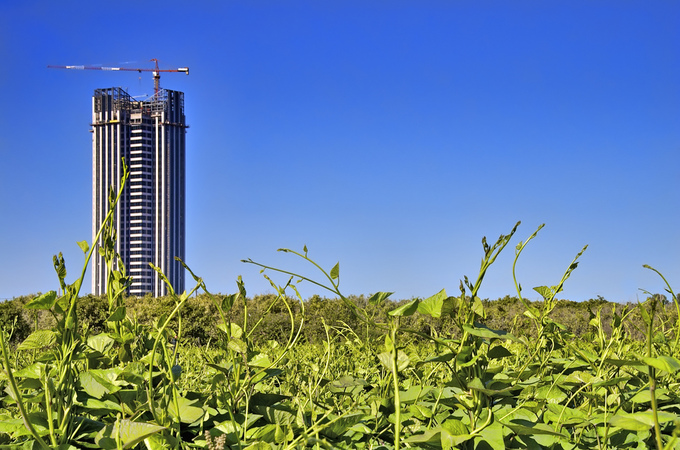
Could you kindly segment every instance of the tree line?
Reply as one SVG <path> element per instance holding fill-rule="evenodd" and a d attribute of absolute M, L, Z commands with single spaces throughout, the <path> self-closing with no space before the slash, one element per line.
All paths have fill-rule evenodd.
<path fill-rule="evenodd" d="M 270 340 L 282 342 L 288 339 L 293 324 L 291 314 L 296 324 L 304 320 L 302 339 L 310 343 L 319 343 L 327 338 L 342 335 L 351 340 L 354 336 L 370 340 L 378 337 L 376 330 L 368 329 L 348 305 L 339 299 L 315 295 L 302 302 L 293 298 L 282 299 L 273 293 L 248 297 L 245 302 L 236 302 L 229 310 L 229 319 L 236 323 L 243 323 L 246 312 L 249 324 L 258 324 L 250 338 L 253 343 L 264 343 Z M 606 331 L 610 329 L 612 321 L 625 310 L 633 309 L 635 305 L 616 303 L 600 297 L 582 302 L 560 300 L 549 317 L 576 337 L 584 337 L 593 330 L 592 321 L 599 315 Z M 182 335 L 193 344 L 204 345 L 219 338 L 218 322 L 219 318 L 215 302 L 223 302 L 227 295 L 210 295 L 203 293 L 189 299 L 182 310 Z M 26 295 L 0 303 L 0 326 L 11 333 L 11 343 L 20 343 L 34 330 L 52 328 L 56 323 L 48 311 L 28 310 L 23 306 L 36 295 Z M 516 297 L 507 296 L 494 300 L 483 300 L 485 317 L 480 320 L 480 324 L 492 329 L 510 332 L 517 336 L 531 336 L 533 332 L 530 319 L 524 315 L 525 307 Z M 79 298 L 76 311 L 79 325 L 88 334 L 95 335 L 105 331 L 108 309 L 106 296 L 95 296 L 90 294 Z M 148 325 L 171 311 L 175 305 L 170 297 L 155 298 L 148 295 L 144 297 L 129 297 L 125 299 L 126 313 L 142 324 Z M 405 316 L 404 326 L 415 331 L 413 339 L 425 338 L 425 336 L 455 336 L 457 332 L 450 315 L 440 318 L 422 315 Z M 388 312 L 409 300 L 387 300 L 378 305 L 369 304 L 367 296 L 348 296 L 356 305 L 367 309 L 377 322 L 387 322 Z M 635 339 L 644 337 L 643 322 L 637 311 L 633 311 L 627 324 L 629 336 Z M 664 313 L 669 323 L 675 323 L 678 315 L 663 295 L 655 294 L 664 306 Z M 531 303 L 539 307 L 541 301 Z M 174 327 L 179 325 L 175 320 Z"/>

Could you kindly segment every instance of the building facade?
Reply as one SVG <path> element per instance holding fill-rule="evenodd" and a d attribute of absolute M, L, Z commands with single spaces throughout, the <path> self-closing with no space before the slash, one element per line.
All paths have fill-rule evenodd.
<path fill-rule="evenodd" d="M 117 232 L 116 250 L 120 255 L 127 272 L 133 279 L 128 294 L 138 296 L 150 293 L 156 297 L 166 295 L 168 288 L 149 263 L 161 268 L 176 292 L 184 292 L 184 270 L 174 257 L 185 258 L 185 144 L 186 124 L 184 110 L 184 96 L 182 92 L 161 89 L 151 98 L 141 101 L 135 99 L 121 88 L 96 89 L 92 101 L 92 148 L 93 156 L 92 219 L 93 241 L 108 211 L 108 195 L 111 187 L 118 191 L 122 174 L 122 157 L 129 168 L 130 174 L 123 193 L 114 213 L 114 225 Z M 107 285 L 107 270 L 104 260 L 95 249 L 92 260 L 92 290 L 95 295 L 105 294 Z"/>

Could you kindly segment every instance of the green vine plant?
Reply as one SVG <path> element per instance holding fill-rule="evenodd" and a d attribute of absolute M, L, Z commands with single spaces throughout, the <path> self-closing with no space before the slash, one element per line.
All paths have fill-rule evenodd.
<path fill-rule="evenodd" d="M 517 243 L 512 269 L 513 279 L 518 297 L 526 309 L 524 315 L 530 318 L 536 328 L 536 338 L 532 340 L 533 344 L 527 341 L 527 346 L 532 349 L 530 357 L 526 359 L 525 367 L 536 360 L 540 371 L 545 367 L 551 354 L 555 351 L 567 345 L 570 337 L 563 325 L 552 320 L 550 316 L 557 304 L 557 296 L 563 289 L 564 284 L 578 266 L 578 260 L 586 250 L 588 246 L 584 246 L 567 268 L 557 285 L 535 287 L 534 290 L 542 296 L 542 304 L 540 309 L 530 304 L 522 295 L 522 285 L 517 281 L 516 270 L 517 261 L 529 242 L 535 238 L 544 225 L 543 224 L 523 242 Z"/>
<path fill-rule="evenodd" d="M 461 297 L 448 297 L 444 290 L 424 300 L 415 299 L 389 311 L 390 322 L 386 324 L 374 322 L 368 312 L 351 301 L 340 292 L 339 262 L 328 272 L 309 257 L 306 245 L 301 253 L 288 249 L 278 249 L 284 252 L 291 253 L 308 262 L 321 272 L 328 283 L 316 281 L 309 277 L 256 262 L 250 259 L 242 261 L 261 267 L 262 271 L 268 270 L 285 274 L 321 287 L 337 296 L 354 311 L 357 317 L 369 326 L 384 333 L 385 351 L 375 356 L 388 371 L 392 382 L 392 400 L 394 408 L 393 445 L 396 450 L 403 445 L 413 446 L 437 438 L 446 446 L 458 445 L 474 439 L 484 439 L 498 430 L 488 428 L 493 422 L 493 411 L 494 395 L 499 395 L 509 386 L 504 386 L 497 390 L 484 388 L 484 384 L 491 380 L 492 374 L 486 372 L 490 360 L 500 359 L 512 354 L 504 347 L 493 344 L 503 340 L 518 341 L 515 337 L 504 331 L 489 329 L 479 322 L 485 315 L 483 305 L 478 293 L 487 271 L 510 241 L 520 223 L 518 222 L 509 234 L 500 236 L 492 246 L 487 243 L 486 238 L 482 239 L 484 254 L 479 273 L 474 283 L 470 282 L 466 276 L 461 283 Z M 430 428 L 425 434 L 414 436 L 403 442 L 402 435 L 405 419 L 402 415 L 401 374 L 411 363 L 400 338 L 403 333 L 419 335 L 431 340 L 438 346 L 446 348 L 445 352 L 421 362 L 447 365 L 450 371 L 458 406 L 467 416 L 467 420 L 450 419 Z M 463 338 L 433 337 L 402 326 L 402 319 L 417 313 L 439 318 L 447 314 L 453 319 Z M 390 292 L 377 292 L 368 301 L 369 305 L 379 304 L 391 296 Z"/>
<path fill-rule="evenodd" d="M 90 261 L 96 247 L 90 247 L 85 240 L 77 243 L 85 255 L 85 261 L 79 278 L 67 285 L 65 281 L 67 274 L 65 262 L 61 253 L 53 259 L 62 295 L 58 296 L 53 290 L 33 299 L 24 306 L 30 310 L 47 310 L 56 320 L 56 328 L 52 330 L 39 330 L 34 332 L 19 346 L 18 350 L 50 349 L 38 362 L 18 373 L 14 373 L 10 364 L 4 330 L 0 336 L 5 371 L 10 381 L 11 396 L 16 403 L 23 422 L 38 447 L 43 448 L 60 448 L 80 439 L 87 433 L 87 425 L 77 413 L 76 392 L 80 379 L 82 366 L 78 363 L 88 354 L 87 346 L 80 332 L 76 312 L 78 297 Z M 109 210 L 95 238 L 96 243 L 108 229 L 113 219 L 116 204 L 122 195 L 129 172 L 123 159 L 123 173 L 118 193 L 111 189 L 109 193 Z M 112 254 L 105 254 L 107 265 L 112 264 Z M 35 387 L 39 390 L 38 400 L 30 393 Z M 105 240 L 110 240 L 110 234 Z M 40 429 L 35 424 L 41 424 Z"/>
<path fill-rule="evenodd" d="M 27 301 L 28 312 L 52 315 L 55 325 L 50 329 L 36 329 L 11 351 L 12 321 L 0 333 L 0 359 L 4 392 L 0 397 L 0 448 L 51 449 L 99 448 L 148 450 L 206 448 L 257 450 L 268 448 L 356 449 L 483 449 L 550 448 L 556 450 L 634 448 L 676 449 L 680 435 L 680 396 L 677 389 L 680 370 L 680 303 L 664 276 L 645 265 L 660 276 L 673 303 L 656 294 L 634 307 L 613 307 L 609 324 L 602 308 L 590 312 L 588 337 L 580 340 L 555 321 L 559 295 L 586 248 L 577 254 L 556 285 L 533 288 L 543 298 L 539 305 L 526 300 L 516 276 L 518 258 L 544 225 L 516 246 L 511 275 L 533 339 L 490 328 L 487 304 L 481 297 L 483 282 L 501 252 L 511 243 L 520 223 L 491 243 L 482 238 L 483 257 L 475 280 L 462 277 L 459 294 L 450 297 L 444 289 L 425 299 L 416 298 L 389 306 L 390 292 L 378 292 L 366 300 L 341 294 L 339 262 L 327 271 L 309 257 L 306 245 L 301 252 L 279 249 L 309 263 L 321 280 L 247 260 L 260 268 L 276 293 L 257 301 L 249 300 L 243 281 L 239 276 L 235 294 L 214 296 L 184 261 L 177 260 L 196 282 L 188 292 L 176 292 L 160 270 L 153 267 L 168 287 L 168 305 L 148 323 L 130 316 L 134 299 L 126 298 L 131 279 L 115 249 L 117 237 L 112 218 L 129 173 L 124 165 L 121 188 L 109 192 L 109 211 L 92 245 L 79 241 L 86 260 L 79 278 L 69 285 L 63 254 L 53 258 L 59 288 Z M 96 335 L 77 317 L 79 292 L 91 257 L 99 254 L 107 268 L 106 318 L 103 331 Z M 299 283 L 312 283 L 338 297 L 328 304 L 347 306 L 353 317 L 330 310 L 331 325 L 298 292 Z M 193 346 L 189 336 L 194 300 L 216 327 L 207 346 Z M 325 333 L 325 340 L 305 342 L 310 321 Z M 287 281 L 278 285 L 268 276 L 273 272 L 286 275 Z M 644 343 L 628 332 L 637 322 Z M 202 290 L 212 303 L 205 301 L 192 296 Z M 276 327 L 276 341 L 264 331 Z"/>

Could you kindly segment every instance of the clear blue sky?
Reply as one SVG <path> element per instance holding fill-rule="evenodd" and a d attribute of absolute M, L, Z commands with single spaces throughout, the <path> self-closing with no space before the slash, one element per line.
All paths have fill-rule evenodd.
<path fill-rule="evenodd" d="M 191 74 L 163 74 L 161 85 L 185 92 L 187 122 L 187 262 L 214 292 L 233 293 L 237 276 L 242 274 L 250 295 L 273 291 L 256 267 L 239 262 L 244 257 L 294 271 L 305 269 L 294 257 L 275 252 L 278 247 L 309 248 L 309 254 L 328 269 L 340 261 L 342 291 L 350 295 L 394 290 L 394 298 L 426 297 L 444 288 L 453 296 L 463 275 L 475 278 L 482 254 L 481 237 L 492 240 L 522 221 L 515 239 L 492 267 L 479 294 L 492 299 L 514 293 L 511 271 L 515 245 L 546 223 L 518 262 L 518 276 L 529 299 L 539 298 L 530 288 L 557 283 L 566 267 L 585 244 L 590 245 L 560 298 L 583 300 L 601 295 L 612 301 L 636 301 L 641 289 L 662 292 L 661 281 L 641 264 L 656 266 L 680 291 L 680 3 L 672 1 L 266 1 L 187 2 L 179 1 L 61 2 L 28 0 L 0 2 L 0 299 L 58 288 L 51 255 L 63 251 L 71 281 L 80 273 L 83 257 L 75 242 L 91 239 L 91 97 L 94 89 L 121 85 L 133 95 L 152 94 L 151 74 L 46 69 L 47 64 L 153 67 L 149 59 L 158 58 L 162 68 L 190 67 Z M 302 295 L 322 292 L 308 285 Z M 89 272 L 83 292 L 89 292 Z"/>

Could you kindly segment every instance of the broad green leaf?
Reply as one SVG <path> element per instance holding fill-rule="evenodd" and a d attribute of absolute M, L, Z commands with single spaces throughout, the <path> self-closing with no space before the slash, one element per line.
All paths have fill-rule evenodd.
<path fill-rule="evenodd" d="M 644 363 L 640 361 L 632 360 L 610 359 L 605 359 L 604 361 L 605 363 L 613 365 L 617 367 L 622 367 L 627 366 L 636 367 L 641 368 L 639 367 L 644 367 Z"/>
<path fill-rule="evenodd" d="M 447 297 L 445 289 L 443 289 L 438 293 L 420 302 L 417 309 L 419 313 L 429 315 L 435 318 L 440 318 L 444 314 L 448 314 L 452 311 L 454 299 Z"/>
<path fill-rule="evenodd" d="M 448 419 L 443 423 L 441 425 L 441 443 L 442 449 L 452 449 L 464 442 L 472 438 L 466 425 L 463 424 L 460 420 L 454 419 Z"/>
<path fill-rule="evenodd" d="M 654 426 L 654 420 L 652 412 L 646 412 L 630 413 L 620 412 L 610 418 L 609 423 L 610 425 L 633 431 L 644 431 L 648 430 Z"/>
<path fill-rule="evenodd" d="M 548 409 L 544 414 L 544 419 L 557 425 L 576 425 L 588 423 L 587 417 L 586 413 L 580 410 L 567 407 L 563 405 L 553 404 L 547 404 Z"/>
<path fill-rule="evenodd" d="M 533 290 L 537 292 L 542 296 L 544 300 L 548 300 L 552 298 L 555 295 L 554 288 L 553 288 L 546 286 L 541 286 L 537 287 L 534 287 Z"/>
<path fill-rule="evenodd" d="M 393 354 L 390 352 L 379 353 L 378 357 L 380 361 L 384 367 L 391 371 L 394 366 Z M 410 358 L 402 351 L 398 351 L 397 356 L 397 370 L 401 371 L 405 370 L 408 366 L 410 362 Z"/>
<path fill-rule="evenodd" d="M 651 393 L 648 387 L 646 388 L 640 389 L 638 393 L 633 396 L 630 400 L 631 402 L 640 404 L 641 403 L 647 403 L 651 402 Z M 671 399 L 668 395 L 668 389 L 662 388 L 657 388 L 654 395 L 657 401 L 666 401 Z"/>
<path fill-rule="evenodd" d="M 105 333 L 101 333 L 94 336 L 90 336 L 87 341 L 87 345 L 94 350 L 98 351 L 100 353 L 104 354 L 114 345 L 115 341 L 112 337 Z"/>
<path fill-rule="evenodd" d="M 52 345 L 56 342 L 56 333 L 50 330 L 39 330 L 30 334 L 17 348 L 17 350 L 34 350 L 43 348 L 48 347 Z"/>
<path fill-rule="evenodd" d="M 275 405 L 268 407 L 255 407 L 256 412 L 262 414 L 267 421 L 272 424 L 285 425 L 295 424 L 296 419 L 296 415 L 284 407 L 280 405 Z"/>
<path fill-rule="evenodd" d="M 60 314 L 64 314 L 68 311 L 70 304 L 70 300 L 68 296 L 66 295 L 62 295 L 61 297 L 57 298 L 53 306 L 55 312 L 59 313 Z"/>
<path fill-rule="evenodd" d="M 228 344 L 228 348 L 238 353 L 245 354 L 247 351 L 247 346 L 245 342 L 240 339 L 234 338 L 233 338 L 229 340 Z"/>
<path fill-rule="evenodd" d="M 81 387 L 87 394 L 98 399 L 102 399 L 103 396 L 111 392 L 108 387 L 99 382 L 97 378 L 93 377 L 90 373 L 86 372 L 81 373 L 79 378 Z"/>
<path fill-rule="evenodd" d="M 277 423 L 275 429 L 274 439 L 276 444 L 283 444 L 284 442 L 293 440 L 294 438 L 292 427 L 286 425 L 282 426 Z"/>
<path fill-rule="evenodd" d="M 514 356 L 511 352 L 501 345 L 496 345 L 488 351 L 487 356 L 490 359 L 501 359 L 510 356 Z"/>
<path fill-rule="evenodd" d="M 45 363 L 35 363 L 33 364 L 13 373 L 16 378 L 25 378 L 40 379 L 44 373 L 45 367 Z"/>
<path fill-rule="evenodd" d="M 468 389 L 478 390 L 484 390 L 485 388 L 484 384 L 481 381 L 478 377 L 476 377 L 470 381 L 467 385 Z"/>
<path fill-rule="evenodd" d="M 475 448 L 479 449 L 482 448 L 490 448 L 493 450 L 505 450 L 506 448 L 504 440 L 504 436 L 503 427 L 500 422 L 495 421 L 483 429 L 475 439 Z M 480 445 L 483 441 L 486 445 L 484 446 Z"/>
<path fill-rule="evenodd" d="M 543 386 L 537 390 L 537 398 L 546 400 L 548 404 L 563 404 L 567 400 L 568 396 L 566 393 L 559 388 L 555 386 Z"/>
<path fill-rule="evenodd" d="M 171 401 L 168 407 L 169 414 L 177 421 L 181 421 L 183 423 L 190 424 L 200 420 L 205 415 L 205 411 L 201 408 L 195 405 L 198 400 L 190 400 L 180 396 L 177 401 L 179 409 L 175 408 L 175 402 Z"/>
<path fill-rule="evenodd" d="M 505 331 L 501 330 L 492 330 L 481 324 L 475 323 L 473 327 L 467 324 L 462 324 L 465 331 L 472 335 L 491 340 L 496 339 L 509 339 L 515 341 L 520 341 L 513 335 Z"/>
<path fill-rule="evenodd" d="M 321 434 L 332 439 L 336 439 L 345 434 L 353 426 L 363 420 L 371 419 L 364 414 L 358 413 L 345 415 L 339 418 L 332 416 L 327 417 L 332 422 L 324 426 L 321 430 Z"/>
<path fill-rule="evenodd" d="M 116 309 L 107 319 L 108 322 L 118 322 L 126 318 L 126 308 L 123 304 L 117 308 Z"/>
<path fill-rule="evenodd" d="M 339 266 L 339 262 L 331 269 L 330 273 L 330 277 L 335 280 L 337 280 L 339 277 L 339 270 L 340 270 Z"/>
<path fill-rule="evenodd" d="M 84 240 L 82 241 L 77 242 L 78 245 L 86 255 L 89 250 L 89 245 L 87 241 Z"/>
<path fill-rule="evenodd" d="M 117 392 L 121 389 L 120 382 L 115 381 L 121 369 L 110 369 L 102 370 L 94 369 L 81 373 L 79 378 L 81 387 L 90 396 L 100 399 L 106 394 Z"/>
<path fill-rule="evenodd" d="M 455 358 L 456 357 L 456 353 L 450 352 L 445 352 L 447 353 L 442 353 L 436 356 L 420 361 L 418 361 L 416 365 L 419 366 L 423 364 L 429 363 L 432 362 L 447 362 Z"/>
<path fill-rule="evenodd" d="M 543 434 L 555 436 L 566 437 L 553 429 L 553 428 L 546 424 L 523 419 L 514 419 L 507 422 L 503 422 L 503 424 L 517 434 L 522 435 L 534 435 Z"/>
<path fill-rule="evenodd" d="M 673 373 L 680 369 L 680 363 L 677 359 L 670 356 L 661 355 L 655 358 L 644 357 L 640 358 L 647 364 L 657 369 L 671 373 Z"/>
<path fill-rule="evenodd" d="M 352 396 L 356 396 L 364 390 L 368 384 L 366 380 L 346 375 L 329 383 L 328 385 L 330 393 L 339 394 L 343 394 Z"/>
<path fill-rule="evenodd" d="M 538 444 L 538 448 L 543 449 L 551 449 L 555 448 L 566 449 L 573 449 L 574 446 L 568 444 L 568 439 L 563 436 L 557 436 L 549 434 L 538 434 L 530 436 L 520 436 L 517 442 L 527 442 L 527 446 L 529 449 L 529 445 Z"/>
<path fill-rule="evenodd" d="M 593 387 L 597 388 L 617 385 L 620 383 L 629 381 L 632 377 L 616 377 L 593 383 Z"/>
<path fill-rule="evenodd" d="M 329 388 L 330 386 L 332 392 L 335 391 L 341 391 L 358 386 L 364 387 L 368 385 L 367 381 L 363 379 L 357 378 L 347 375 L 345 375 L 338 379 L 329 383 Z"/>
<path fill-rule="evenodd" d="M 272 365 L 272 363 L 269 358 L 265 353 L 258 353 L 249 359 L 249 365 L 253 367 L 266 368 Z"/>
<path fill-rule="evenodd" d="M 126 381 L 126 382 L 134 384 L 138 386 L 142 386 L 145 381 L 146 369 L 144 364 L 138 361 L 134 361 L 127 365 L 123 371 L 119 373 L 117 379 Z"/>
<path fill-rule="evenodd" d="M 246 432 L 246 438 L 250 440 L 254 440 L 263 442 L 272 443 L 274 442 L 274 438 L 276 426 L 275 424 L 268 424 L 261 426 L 248 428 Z M 269 450 L 276 447 L 270 445 Z"/>
<path fill-rule="evenodd" d="M 414 300 L 392 310 L 388 314 L 392 316 L 409 316 L 413 314 L 417 311 L 420 300 L 415 298 Z"/>
<path fill-rule="evenodd" d="M 241 338 L 243 334 L 243 330 L 242 329 L 238 324 L 234 323 L 230 323 L 230 333 L 232 338 Z"/>
<path fill-rule="evenodd" d="M 177 439 L 173 436 L 165 434 L 156 433 L 144 439 L 144 443 L 147 449 L 148 450 L 169 450 L 174 449 L 178 447 L 177 443 Z"/>
<path fill-rule="evenodd" d="M 88 397 L 83 403 L 83 407 L 91 413 L 91 414 L 101 416 L 113 412 L 124 412 L 124 408 L 122 404 L 117 403 L 110 400 L 99 400 L 93 397 Z"/>
<path fill-rule="evenodd" d="M 474 363 L 478 359 L 479 355 L 472 356 L 472 352 L 473 348 L 470 346 L 462 346 L 459 350 L 456 356 L 456 364 L 460 367 L 466 367 Z"/>
<path fill-rule="evenodd" d="M 49 427 L 45 413 L 42 412 L 38 413 L 28 413 L 28 421 L 30 421 L 34 428 L 40 435 L 45 436 L 49 433 Z M 17 430 L 16 436 L 29 436 L 30 432 L 25 428 L 22 430 Z"/>
<path fill-rule="evenodd" d="M 433 413 L 431 409 L 425 406 L 416 404 L 410 404 L 409 409 L 410 413 L 419 420 L 424 421 L 433 418 Z"/>
<path fill-rule="evenodd" d="M 460 358 L 461 354 L 459 354 L 456 359 L 457 366 L 460 368 L 468 367 L 474 365 L 479 359 L 481 355 L 480 354 L 476 354 L 469 359 L 467 360 L 463 360 Z"/>
<path fill-rule="evenodd" d="M 238 294 L 233 294 L 223 297 L 221 305 L 222 308 L 225 312 L 230 310 L 238 297 Z"/>
<path fill-rule="evenodd" d="M 14 434 L 23 431 L 25 428 L 22 418 L 13 418 L 7 415 L 0 416 L 0 433 L 13 435 Z"/>
<path fill-rule="evenodd" d="M 408 404 L 413 403 L 417 401 L 427 395 L 432 389 L 432 387 L 427 385 L 422 386 L 417 384 L 410 387 L 404 391 L 400 391 L 400 398 L 402 403 Z"/>
<path fill-rule="evenodd" d="M 109 424 L 100 431 L 95 438 L 95 441 L 100 448 L 107 449 L 117 449 L 116 442 L 119 438 L 123 449 L 130 448 L 141 442 L 148 437 L 165 429 L 166 428 L 155 424 L 140 422 L 135 422 L 125 419 L 123 419 L 113 424 Z"/>
<path fill-rule="evenodd" d="M 469 433 L 469 428 L 458 419 L 448 419 L 441 424 L 442 429 L 448 432 L 453 435 L 464 435 Z"/>
<path fill-rule="evenodd" d="M 405 441 L 410 444 L 427 444 L 438 447 L 441 446 L 441 432 L 442 430 L 440 426 L 429 429 L 423 431 L 423 433 L 410 435 Z"/>
<path fill-rule="evenodd" d="M 511 392 L 517 389 L 516 386 L 510 385 L 506 383 L 499 381 L 491 382 L 485 387 L 477 377 L 469 383 L 467 387 L 472 390 L 478 391 L 490 396 L 512 396 Z"/>
<path fill-rule="evenodd" d="M 268 368 L 270 369 L 265 369 L 258 372 L 258 374 L 251 379 L 251 385 L 255 385 L 267 379 L 279 376 L 283 373 L 283 369 L 278 369 Z"/>
<path fill-rule="evenodd" d="M 394 293 L 392 292 L 378 292 L 374 294 L 369 298 L 368 303 L 372 305 L 380 304 L 385 300 L 391 295 Z"/>
<path fill-rule="evenodd" d="M 483 318 L 487 317 L 486 316 L 484 308 L 483 303 L 479 297 L 475 296 L 472 303 L 471 308 L 472 311 L 479 316 Z"/>
<path fill-rule="evenodd" d="M 56 302 L 57 298 L 55 291 L 50 291 L 30 300 L 25 306 L 26 310 L 27 309 L 48 310 L 52 308 Z"/>
<path fill-rule="evenodd" d="M 449 433 L 445 430 L 441 430 L 441 443 L 442 449 L 448 450 L 458 448 L 459 445 L 473 438 L 473 436 L 469 434 L 459 435 L 453 435 Z"/>

